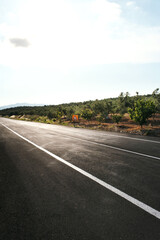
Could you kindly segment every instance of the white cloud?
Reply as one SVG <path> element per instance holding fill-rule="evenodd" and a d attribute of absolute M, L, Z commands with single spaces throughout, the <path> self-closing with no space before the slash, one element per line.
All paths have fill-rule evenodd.
<path fill-rule="evenodd" d="M 83 18 L 83 13 L 68 2 L 63 0 L 56 1 L 52 0 L 45 0 L 47 1 L 37 0 L 33 1 L 27 0 L 17 13 L 19 24 L 15 25 L 8 25 L 5 23 L 0 24 L 0 33 L 3 37 L 3 41 L 0 42 L 0 49 L 1 53 L 0 64 L 12 66 L 28 66 L 55 67 L 63 69 L 77 65 L 100 64 L 122 62 L 155 62 L 160 61 L 160 49 L 159 45 L 160 39 L 160 28 L 143 27 L 138 25 L 132 25 L 126 20 L 121 17 L 122 10 L 119 4 L 113 3 L 103 0 L 95 0 L 85 6 L 86 18 Z M 27 39 L 32 44 L 27 48 L 16 48 L 10 43 L 9 39 Z M 127 6 L 132 5 L 133 1 L 129 1 Z"/>
<path fill-rule="evenodd" d="M 130 1 L 125 4 L 128 6 L 133 6 L 135 3 L 136 2 Z"/>
<path fill-rule="evenodd" d="M 96 0 L 91 4 L 91 8 L 96 17 L 105 23 L 108 23 L 116 21 L 120 18 L 121 10 L 121 9 L 120 5 L 116 3 L 112 3 L 108 1 L 104 0 Z"/>
<path fill-rule="evenodd" d="M 136 10 L 140 10 L 140 8 L 141 7 L 137 6 L 136 2 L 132 1 L 130 1 L 126 3 L 126 6 L 130 9 Z"/>

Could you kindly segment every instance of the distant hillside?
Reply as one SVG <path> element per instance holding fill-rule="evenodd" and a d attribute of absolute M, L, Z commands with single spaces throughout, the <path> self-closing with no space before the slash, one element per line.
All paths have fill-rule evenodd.
<path fill-rule="evenodd" d="M 18 107 L 29 106 L 44 106 L 44 104 L 36 104 L 22 103 L 18 103 L 9 105 L 2 106 L 1 105 L 0 110 L 12 108 Z"/>
<path fill-rule="evenodd" d="M 46 117 L 53 120 L 58 121 L 64 118 L 70 120 L 73 114 L 78 115 L 85 119 L 93 119 L 101 121 L 107 121 L 109 114 L 118 114 L 123 115 L 128 112 L 128 108 L 134 108 L 134 104 L 138 99 L 151 100 L 155 104 L 156 108 L 156 112 L 160 113 L 160 95 L 158 87 L 152 94 L 143 95 L 139 95 L 138 93 L 134 96 L 130 96 L 128 92 L 124 93 L 122 91 L 117 98 L 111 98 L 99 100 L 93 100 L 82 102 L 74 102 L 65 104 L 53 105 L 43 105 L 41 104 L 37 105 L 33 104 L 21 103 L 13 105 L 1 107 L 0 112 L 0 116 L 15 116 L 22 117 L 27 116 L 28 119 L 30 115 L 32 119 L 38 119 L 38 117 Z"/>

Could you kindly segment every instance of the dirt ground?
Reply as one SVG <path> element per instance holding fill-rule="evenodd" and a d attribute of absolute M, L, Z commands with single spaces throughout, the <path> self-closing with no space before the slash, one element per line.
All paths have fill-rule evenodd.
<path fill-rule="evenodd" d="M 77 127 L 80 127 L 92 129 L 109 131 L 118 132 L 129 133 L 134 134 L 143 135 L 160 136 L 160 114 L 157 114 L 153 117 L 149 119 L 148 120 L 146 125 L 145 126 L 144 124 L 142 128 L 129 118 L 129 114 L 125 114 L 123 117 L 123 118 L 119 124 L 113 123 L 113 122 L 110 115 L 110 118 L 105 122 L 107 123 L 101 123 L 97 121 L 91 120 L 93 121 L 88 121 L 83 119 L 79 119 L 79 122 L 74 124 L 76 128 Z M 69 122 L 68 125 L 70 125 Z"/>

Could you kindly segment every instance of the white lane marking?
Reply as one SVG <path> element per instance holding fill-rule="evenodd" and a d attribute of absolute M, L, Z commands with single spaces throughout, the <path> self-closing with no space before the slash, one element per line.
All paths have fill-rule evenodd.
<path fill-rule="evenodd" d="M 119 135 L 116 135 L 108 133 L 109 132 L 105 133 L 99 132 L 102 136 L 109 136 L 113 137 L 124 138 L 140 141 L 150 142 L 160 144 L 160 141 L 150 140 L 141 138 L 131 137 Z M 75 130 L 77 130 L 77 134 L 79 129 L 71 129 L 71 127 L 65 126 L 54 125 L 50 125 L 51 127 L 55 129 L 55 128 L 59 127 L 57 128 L 67 128 L 69 129 L 71 133 L 75 133 Z M 23 120 L 23 122 L 20 120 L 8 119 L 6 120 L 13 121 L 17 121 L 17 122 L 19 121 L 20 123 L 33 126 L 33 125 L 37 125 L 37 123 L 34 122 L 24 122 Z M 46 130 L 46 124 L 44 123 L 38 123 L 39 124 L 41 124 L 41 126 L 44 126 L 40 128 L 45 128 Z M 84 128 L 80 129 L 81 130 L 90 131 L 89 129 L 82 129 Z M 93 130 L 91 131 L 96 131 L 97 130 Z M 47 126 L 48 128 L 48 125 Z"/>
<path fill-rule="evenodd" d="M 116 135 L 111 134 L 107 132 L 107 133 L 98 132 L 103 136 L 108 136 L 121 138 L 125 138 L 139 141 L 143 141 L 148 142 L 160 144 L 160 141 L 151 140 L 140 138 L 124 136 Z M 75 130 L 77 130 L 76 132 L 79 134 L 78 130 L 76 129 L 72 130 L 74 129 L 70 129 L 72 127 L 64 126 L 57 126 L 56 124 L 56 129 L 57 127 L 62 128 L 67 128 L 65 127 L 69 128 L 70 132 L 73 133 L 75 133 Z M 90 129 L 82 129 L 84 128 L 80 129 L 80 130 L 84 130 L 86 131 Z M 54 128 L 55 130 L 55 125 L 51 125 L 53 129 Z M 47 125 L 44 123 L 39 123 L 42 124 Z M 43 128 L 47 129 L 43 126 L 42 128 Z M 93 130 L 91 131 L 95 131 L 97 130 Z M 27 123 L 28 125 L 28 122 Z"/>
<path fill-rule="evenodd" d="M 79 138 L 64 134 L 59 133 L 56 131 L 54 131 L 55 134 L 67 137 L 68 138 L 76 139 L 76 140 L 85 142 L 97 145 L 104 147 L 105 147 L 116 150 L 129 153 L 137 155 L 144 157 L 150 158 L 158 160 L 160 160 L 160 157 L 158 157 L 150 155 L 137 152 L 121 148 L 116 147 L 109 145 L 96 142 L 94 142 L 92 141 Z M 2 122 L 1 124 L 3 125 Z"/>
<path fill-rule="evenodd" d="M 55 159 L 63 163 L 73 169 L 85 176 L 101 185 L 102 186 L 116 194 L 130 202 L 140 208 L 157 218 L 160 219 L 160 212 L 157 210 L 136 199 L 118 189 L 110 185 L 87 172 L 76 166 L 70 163 L 56 155 L 41 147 L 34 143 L 28 139 L 19 134 L 13 130 L 1 123 L 3 126 L 21 138 L 34 146 L 42 151 L 46 153 Z"/>
<path fill-rule="evenodd" d="M 75 140 L 86 142 L 92 144 L 98 145 L 104 147 L 105 147 L 116 150 L 129 153 L 132 154 L 138 155 L 144 157 L 150 158 L 158 160 L 160 160 L 160 157 L 158 157 L 150 155 L 137 152 L 121 148 L 112 146 L 110 145 L 105 144 L 101 143 L 95 142 L 92 141 L 79 138 L 64 134 L 58 133 L 56 132 L 58 131 L 54 131 L 55 134 L 67 137 L 68 138 L 77 139 Z M 2 122 L 1 124 L 3 125 Z"/>
<path fill-rule="evenodd" d="M 143 141 L 149 142 L 156 143 L 160 144 L 160 141 L 151 140 L 140 138 L 136 138 L 125 136 L 115 135 L 111 134 L 107 134 L 107 136 L 109 136 L 121 138 L 125 138 L 134 140 Z"/>
<path fill-rule="evenodd" d="M 121 148 L 116 147 L 109 145 L 96 142 L 95 142 L 88 140 L 75 137 L 63 134 L 60 133 L 60 134 L 56 132 L 57 135 L 66 136 L 64 137 L 75 139 L 79 141 L 81 141 L 97 145 L 105 147 L 116 150 L 125 152 L 138 155 L 141 156 L 149 158 L 151 158 L 155 159 L 160 160 L 160 157 L 158 157 L 154 156 L 141 153 L 129 150 L 128 150 Z"/>
<path fill-rule="evenodd" d="M 160 141 L 148 140 L 149 139 L 137 138 L 129 137 L 125 136 L 115 135 L 109 133 L 103 134 L 105 133 L 101 133 L 103 137 L 104 136 L 108 136 L 121 138 L 125 138 L 134 140 L 141 141 L 150 142 L 160 144 Z M 74 131 L 71 132 L 74 133 Z M 62 125 L 61 127 L 63 127 Z"/>

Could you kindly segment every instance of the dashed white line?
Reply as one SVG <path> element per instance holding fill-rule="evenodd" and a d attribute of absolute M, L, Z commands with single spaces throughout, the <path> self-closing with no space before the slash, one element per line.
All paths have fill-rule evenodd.
<path fill-rule="evenodd" d="M 160 212 L 157 210 L 136 199 L 116 188 L 99 179 L 91 174 L 72 164 L 63 159 L 58 156 L 39 146 L 28 139 L 19 134 L 5 125 L 1 123 L 3 126 L 21 138 L 34 146 L 42 151 L 46 153 L 55 159 L 63 163 L 73 169 L 85 176 L 99 184 L 109 190 L 116 194 L 125 199 L 131 203 L 142 209 L 146 212 L 150 214 L 159 219 L 160 219 Z"/>

